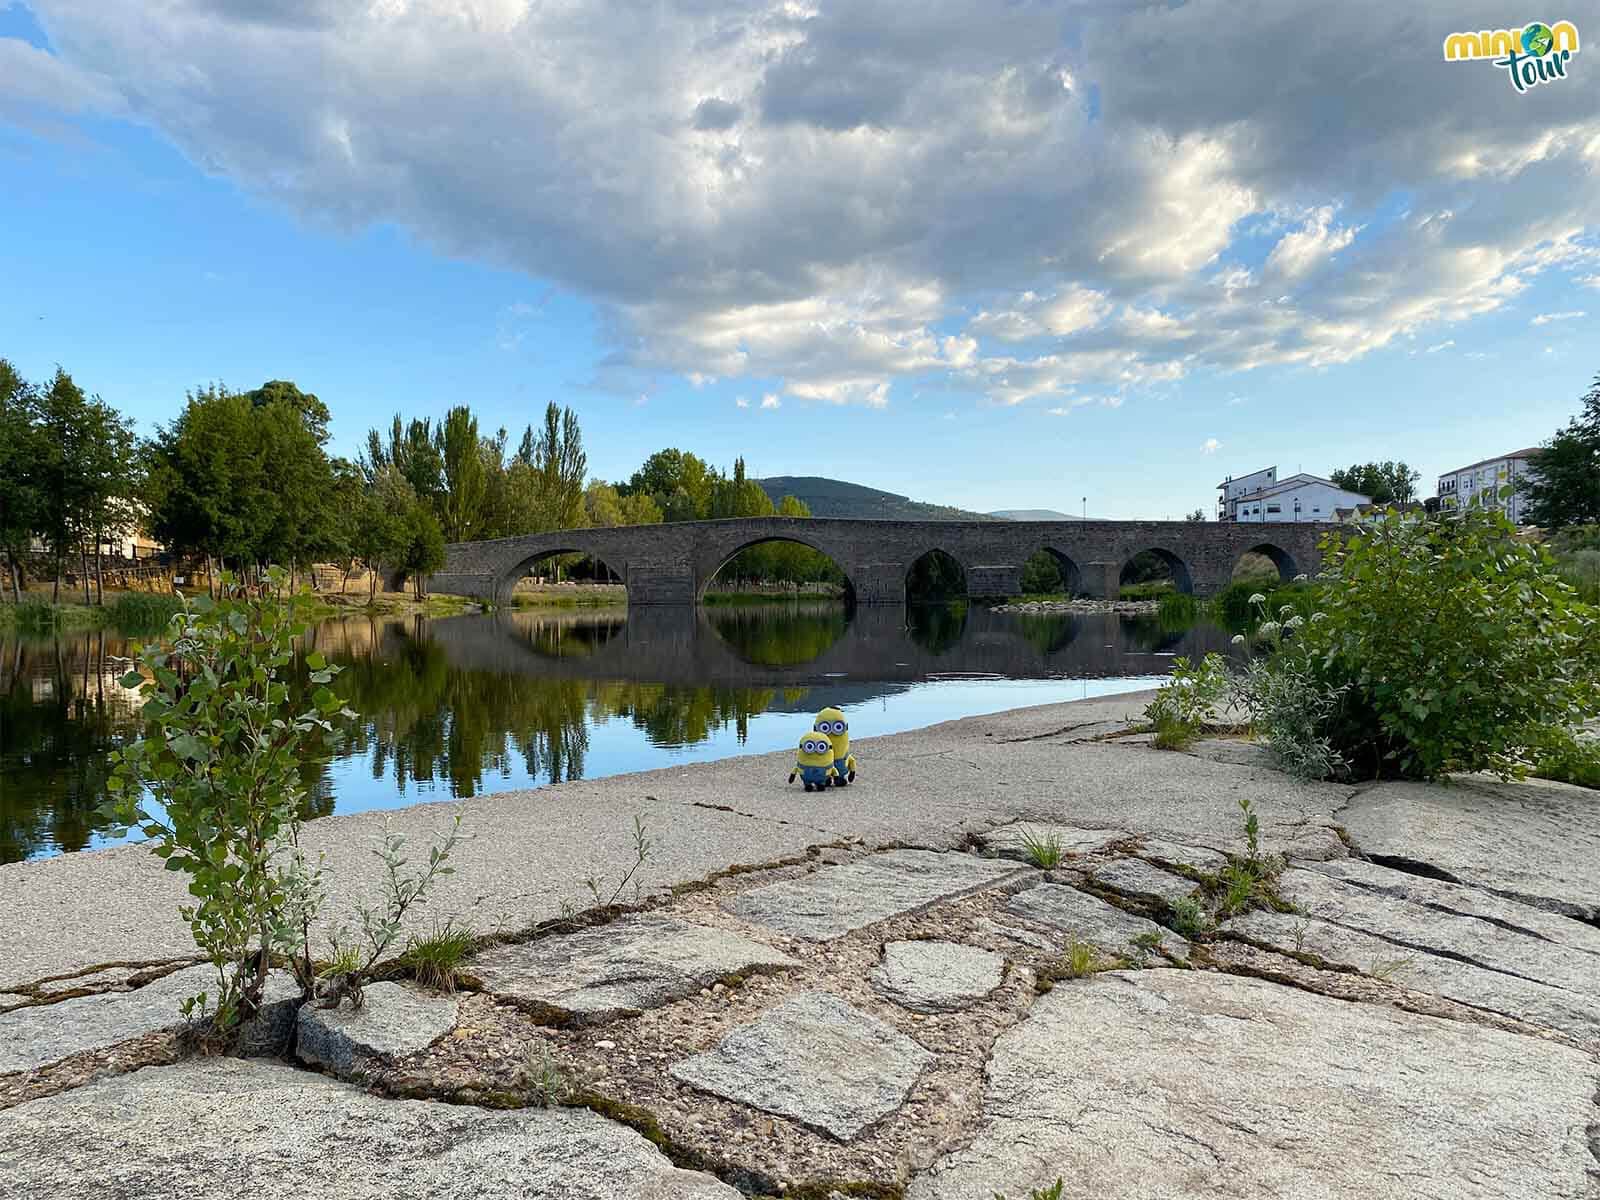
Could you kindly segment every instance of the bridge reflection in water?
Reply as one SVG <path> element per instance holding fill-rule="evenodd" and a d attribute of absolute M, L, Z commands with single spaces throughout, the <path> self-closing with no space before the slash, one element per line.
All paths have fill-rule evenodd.
<path fill-rule="evenodd" d="M 1002 614 L 980 606 L 921 609 L 786 604 L 751 607 L 642 607 L 623 612 L 509 612 L 438 619 L 353 617 L 328 621 L 310 631 L 306 644 L 342 668 L 334 686 L 359 717 L 351 730 L 302 772 L 308 817 L 440 800 L 792 746 L 816 709 L 831 702 L 858 713 L 859 734 L 885 733 L 978 713 L 1144 686 L 1170 668 L 1171 656 L 1228 649 L 1228 634 L 1209 625 L 1163 633 L 1153 621 L 1110 616 Z M 130 646 L 118 635 L 96 632 L 39 641 L 0 640 L 0 862 L 104 844 L 106 833 L 96 810 L 104 795 L 106 752 L 139 733 L 136 695 L 119 687 Z"/>

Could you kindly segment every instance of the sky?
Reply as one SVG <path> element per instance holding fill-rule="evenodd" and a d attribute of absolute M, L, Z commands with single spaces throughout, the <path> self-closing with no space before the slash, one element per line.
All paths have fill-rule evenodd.
<path fill-rule="evenodd" d="M 37 379 L 58 365 L 153 432 L 197 385 L 290 379 L 330 404 L 334 451 L 354 455 L 370 426 L 470 403 L 484 427 L 519 431 L 552 399 L 579 412 L 593 475 L 624 479 L 650 451 L 676 445 L 724 466 L 742 454 L 752 475 L 828 475 L 944 504 L 1157 519 L 1214 507 L 1220 479 L 1275 464 L 1283 474 L 1399 457 L 1422 471 L 1425 492 L 1442 471 L 1545 440 L 1567 421 L 1600 368 L 1600 42 L 1600 1 L 1535 12 L 1500 3 L 1289 0 L 650 0 L 0 0 L 0 354 Z M 1490 61 L 1445 62 L 1442 41 L 1455 30 L 1519 27 L 1539 17 L 1574 21 L 1583 40 L 1564 77 L 1518 92 Z"/>

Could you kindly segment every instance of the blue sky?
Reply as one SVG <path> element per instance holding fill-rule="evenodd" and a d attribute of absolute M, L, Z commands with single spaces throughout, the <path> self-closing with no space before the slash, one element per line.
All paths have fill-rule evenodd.
<path fill-rule="evenodd" d="M 486 425 L 519 429 L 551 399 L 579 410 L 594 474 L 624 478 L 649 451 L 675 444 L 723 465 L 742 453 L 755 474 L 825 474 L 966 508 L 1042 507 L 1153 519 L 1213 505 L 1217 480 L 1267 465 L 1318 472 L 1369 458 L 1405 457 L 1425 475 L 1544 440 L 1574 412 L 1600 362 L 1600 91 L 1581 52 L 1567 80 L 1517 97 L 1483 64 L 1433 62 L 1386 77 L 1411 116 L 1399 133 L 1369 99 L 1376 79 L 1311 78 L 1301 91 L 1213 79 L 1181 50 L 1210 25 L 1203 4 L 1124 14 L 1141 47 L 1121 72 L 1086 50 L 1097 38 L 1068 8 L 1016 5 L 1014 38 L 971 5 L 852 7 L 726 3 L 713 30 L 697 27 L 718 4 L 660 5 L 651 19 L 548 28 L 520 0 L 476 0 L 474 24 L 422 0 L 370 30 L 361 15 L 387 7 L 318 0 L 179 0 L 147 19 L 115 0 L 0 1 L 0 218 L 5 228 L 0 353 L 37 378 L 58 364 L 152 430 L 195 384 L 289 378 L 330 403 L 335 449 L 353 454 L 368 426 L 469 402 Z M 1423 5 L 1409 19 L 1423 38 L 1474 25 L 1470 5 Z M 1323 38 L 1352 48 L 1392 5 L 1324 19 Z M 484 77 L 440 82 L 464 54 Z M 556 47 L 558 87 L 538 76 Z"/>

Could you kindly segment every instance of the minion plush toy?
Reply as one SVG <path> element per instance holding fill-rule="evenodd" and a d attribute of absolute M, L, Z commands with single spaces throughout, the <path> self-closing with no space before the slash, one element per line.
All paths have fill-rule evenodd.
<path fill-rule="evenodd" d="M 792 784 L 797 774 L 802 778 L 804 790 L 808 792 L 825 790 L 835 775 L 832 746 L 828 738 L 818 733 L 808 732 L 800 739 L 795 768 L 789 773 L 788 782 Z"/>
<path fill-rule="evenodd" d="M 856 761 L 849 748 L 848 724 L 841 709 L 831 706 L 819 711 L 814 726 L 814 732 L 825 736 L 831 744 L 834 772 L 833 786 L 842 787 L 854 781 L 856 776 Z"/>

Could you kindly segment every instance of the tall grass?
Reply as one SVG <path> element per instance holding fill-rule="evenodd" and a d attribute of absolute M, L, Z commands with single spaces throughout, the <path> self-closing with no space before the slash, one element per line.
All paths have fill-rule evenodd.
<path fill-rule="evenodd" d="M 178 597 L 151 593 L 128 593 L 117 598 L 106 610 L 106 622 L 121 632 L 136 634 L 156 634 L 164 630 L 171 622 L 174 615 L 182 609 L 182 602 Z"/>
<path fill-rule="evenodd" d="M 1561 577 L 1578 591 L 1581 599 L 1590 604 L 1600 604 L 1600 550 L 1590 549 L 1581 549 L 1559 560 L 1558 570 Z"/>

